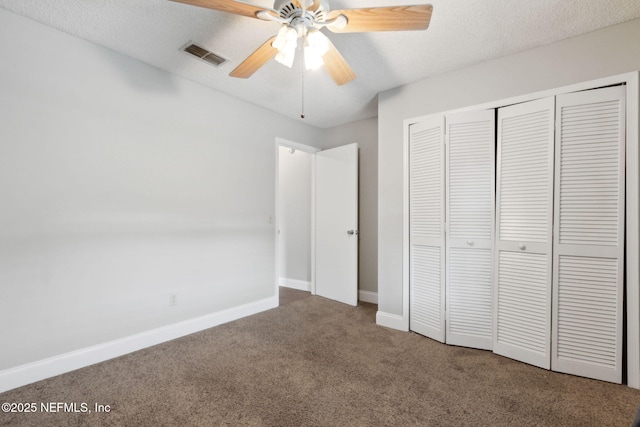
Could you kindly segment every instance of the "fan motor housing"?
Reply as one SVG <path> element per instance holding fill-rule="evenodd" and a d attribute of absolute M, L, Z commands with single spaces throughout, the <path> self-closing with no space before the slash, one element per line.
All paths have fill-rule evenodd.
<path fill-rule="evenodd" d="M 315 11 L 307 10 L 305 12 L 304 17 L 302 8 L 298 7 L 292 0 L 276 0 L 274 4 L 274 8 L 279 14 L 284 19 L 300 18 L 310 18 L 314 21 L 319 22 L 324 22 L 328 13 L 327 3 L 323 0 L 321 0 L 319 7 Z"/>

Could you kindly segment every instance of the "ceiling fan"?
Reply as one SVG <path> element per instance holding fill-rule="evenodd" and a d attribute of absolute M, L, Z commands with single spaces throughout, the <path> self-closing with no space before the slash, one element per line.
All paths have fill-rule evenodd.
<path fill-rule="evenodd" d="M 229 74 L 233 77 L 248 78 L 270 60 L 274 58 L 279 62 L 291 68 L 299 39 L 303 42 L 306 69 L 314 69 L 324 64 L 327 71 L 336 84 L 343 85 L 353 80 L 356 76 L 352 69 L 328 38 L 319 30 L 326 27 L 334 33 L 355 32 L 423 30 L 428 27 L 432 12 L 432 5 L 415 5 L 336 10 L 330 11 L 325 0 L 275 0 L 273 9 L 264 8 L 237 0 L 171 0 L 173 1 L 282 24 L 281 28 L 277 35 L 270 38 Z"/>

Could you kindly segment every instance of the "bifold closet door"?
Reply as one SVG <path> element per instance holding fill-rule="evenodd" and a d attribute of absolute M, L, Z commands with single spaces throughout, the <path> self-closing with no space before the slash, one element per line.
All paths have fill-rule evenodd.
<path fill-rule="evenodd" d="M 438 116 L 411 125 L 409 129 L 409 143 L 410 245 L 410 329 L 444 343 L 445 337 L 445 245 L 444 222 L 445 218 L 444 163 L 445 148 L 444 139 L 444 117 Z"/>
<path fill-rule="evenodd" d="M 492 272 L 493 264 L 492 252 L 494 227 L 495 147 L 495 110 L 484 110 L 446 115 L 446 214 L 447 218 L 446 251 L 446 343 L 484 349 L 492 349 Z"/>
<path fill-rule="evenodd" d="M 496 353 L 546 369 L 550 368 L 552 249 L 554 130 L 554 98 L 552 97 L 498 109 L 498 125 L 496 251 L 495 256 L 493 349 Z"/>
<path fill-rule="evenodd" d="M 625 86 L 619 86 L 557 96 L 555 221 L 554 252 L 553 333 L 552 370 L 620 383 L 622 379 L 622 316 L 624 261 L 625 163 Z"/>

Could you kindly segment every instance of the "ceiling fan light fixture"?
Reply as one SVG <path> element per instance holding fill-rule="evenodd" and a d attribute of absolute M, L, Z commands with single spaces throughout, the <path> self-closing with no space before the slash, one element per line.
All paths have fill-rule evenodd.
<path fill-rule="evenodd" d="M 290 68 L 292 67 L 295 55 L 295 51 L 297 47 L 297 42 L 298 34 L 295 28 L 285 25 L 283 25 L 279 31 L 276 38 L 272 44 L 273 47 L 279 51 L 275 58 L 276 61 Z"/>
<path fill-rule="evenodd" d="M 343 85 L 355 79 L 356 75 L 337 49 L 327 38 L 326 43 L 327 49 L 306 38 L 314 39 L 314 31 L 325 28 L 335 33 L 348 33 L 390 31 L 407 31 L 426 30 L 429 26 L 433 9 L 432 5 L 426 4 L 357 8 L 330 11 L 326 0 L 274 0 L 274 8 L 253 5 L 243 0 L 172 0 L 178 2 L 271 22 L 280 22 L 282 26 L 279 33 L 266 41 L 230 73 L 232 77 L 247 78 L 273 58 L 292 69 L 298 38 L 305 39 L 305 52 L 307 67 L 314 68 L 324 63 L 326 70 L 337 85 Z"/>
<path fill-rule="evenodd" d="M 286 25 L 282 25 L 275 39 L 272 44 L 273 47 L 279 50 L 281 50 L 284 46 L 286 42 L 286 36 L 288 27 Z"/>
<path fill-rule="evenodd" d="M 320 30 L 312 29 L 308 31 L 306 38 L 306 45 L 313 49 L 317 55 L 322 56 L 328 51 L 329 47 L 329 43 L 327 38 Z"/>
<path fill-rule="evenodd" d="M 292 44 L 288 44 L 278 52 L 275 58 L 277 62 L 281 63 L 281 64 L 286 66 L 291 69 L 294 61 L 296 48 L 296 43 Z"/>
<path fill-rule="evenodd" d="M 306 70 L 316 70 L 321 67 L 324 63 L 321 56 L 317 55 L 310 46 L 305 46 L 304 50 L 304 54 L 305 66 Z"/>
<path fill-rule="evenodd" d="M 275 60 L 281 64 L 284 65 L 289 68 L 292 68 L 294 60 L 295 54 L 295 50 L 291 51 L 283 50 L 276 55 Z"/>
<path fill-rule="evenodd" d="M 328 39 L 319 30 L 312 29 L 306 34 L 304 51 L 305 65 L 306 70 L 315 70 L 321 67 L 324 63 L 322 58 L 327 52 L 329 48 Z"/>

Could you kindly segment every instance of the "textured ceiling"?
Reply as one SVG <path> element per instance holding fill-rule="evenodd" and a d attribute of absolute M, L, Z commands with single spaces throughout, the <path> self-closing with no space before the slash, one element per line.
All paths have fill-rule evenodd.
<path fill-rule="evenodd" d="M 414 2 L 433 4 L 433 15 L 429 29 L 425 31 L 335 34 L 323 29 L 357 74 L 357 79 L 339 88 L 323 69 L 304 73 L 305 122 L 320 127 L 329 127 L 377 115 L 377 93 L 420 79 L 550 43 L 640 17 L 640 0 L 430 0 Z M 24 16 L 212 88 L 300 121 L 303 82 L 301 56 L 297 54 L 295 66 L 290 70 L 272 60 L 247 80 L 228 77 L 229 72 L 279 29 L 278 24 L 163 0 L 0 0 L 0 7 Z M 190 40 L 230 60 L 216 68 L 179 51 Z M 341 9 L 412 4 L 412 0 L 328 0 L 331 9 Z M 253 4 L 265 7 L 274 7 L 270 0 L 253 0 Z"/>

